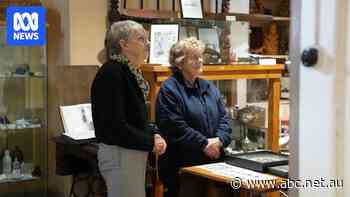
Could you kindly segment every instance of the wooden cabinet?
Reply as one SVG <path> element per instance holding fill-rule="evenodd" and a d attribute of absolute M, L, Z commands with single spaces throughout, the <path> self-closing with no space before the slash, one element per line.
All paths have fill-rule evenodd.
<path fill-rule="evenodd" d="M 268 109 L 268 133 L 267 148 L 275 152 L 278 152 L 279 146 L 279 119 L 280 97 L 280 88 L 281 86 L 280 79 L 285 66 L 281 64 L 275 65 L 205 65 L 201 77 L 208 80 L 223 80 L 246 79 L 268 79 L 270 83 L 269 84 Z M 150 83 L 150 93 L 149 97 L 150 103 L 150 114 L 151 120 L 155 120 L 155 101 L 162 82 L 166 80 L 171 74 L 170 68 L 157 64 L 146 64 L 141 67 L 146 80 Z"/>
<path fill-rule="evenodd" d="M 279 126 L 280 122 L 279 118 L 280 102 L 280 91 L 281 85 L 280 78 L 282 77 L 282 73 L 284 69 L 284 65 L 280 64 L 274 65 L 204 65 L 203 72 L 201 77 L 208 80 L 224 80 L 247 79 L 269 79 L 268 118 L 267 148 L 275 152 L 279 152 L 279 136 L 280 130 Z M 150 114 L 151 120 L 155 120 L 155 103 L 158 92 L 163 81 L 165 81 L 171 74 L 170 68 L 157 64 L 146 64 L 141 67 L 145 78 L 150 84 L 150 93 L 149 97 L 150 105 Z M 153 191 L 162 191 L 162 185 L 155 181 Z M 278 196 L 278 192 L 268 194 L 269 197 Z M 154 197 L 162 197 L 159 192 L 154 192 Z M 244 196 L 243 192 L 240 196 Z"/>

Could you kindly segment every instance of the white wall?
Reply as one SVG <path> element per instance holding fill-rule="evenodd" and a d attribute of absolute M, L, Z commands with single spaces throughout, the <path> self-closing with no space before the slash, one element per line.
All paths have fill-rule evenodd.
<path fill-rule="evenodd" d="M 70 29 L 69 33 L 70 41 L 70 65 L 98 65 L 100 64 L 97 59 L 97 55 L 100 50 L 104 47 L 104 40 L 106 28 L 107 4 L 107 0 L 88 0 L 90 1 L 82 0 L 76 0 L 72 1 L 69 1 L 69 13 Z"/>
<path fill-rule="evenodd" d="M 97 54 L 103 47 L 105 33 L 106 27 L 107 7 L 108 0 L 91 0 L 87 1 L 81 0 L 45 0 L 45 6 L 55 12 L 57 12 L 54 20 L 59 20 L 60 25 L 57 28 L 54 23 L 49 29 L 49 33 L 52 32 L 49 36 L 49 45 L 51 41 L 51 48 L 55 49 L 53 57 L 55 60 L 52 64 L 59 65 L 98 65 L 100 64 L 97 59 Z M 55 33 L 54 37 L 51 36 Z"/>
<path fill-rule="evenodd" d="M 69 35 L 69 19 L 68 0 L 46 0 L 44 4 L 47 9 L 48 13 L 47 21 L 49 25 L 48 30 L 48 49 L 49 49 L 48 53 L 50 53 L 49 60 L 49 64 L 67 65 L 70 61 Z"/>

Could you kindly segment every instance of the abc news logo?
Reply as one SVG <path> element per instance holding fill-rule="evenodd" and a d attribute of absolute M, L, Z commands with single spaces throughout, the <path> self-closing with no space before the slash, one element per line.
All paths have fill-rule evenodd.
<path fill-rule="evenodd" d="M 9 7 L 7 10 L 7 41 L 9 45 L 44 45 L 46 42 L 46 35 L 45 8 L 41 7 Z"/>
<path fill-rule="evenodd" d="M 25 12 L 21 14 L 21 13 L 16 12 L 13 16 L 13 22 L 14 20 L 13 27 L 15 32 L 14 33 L 14 38 L 12 39 L 19 40 L 27 40 L 25 39 L 32 40 L 38 40 L 39 38 L 39 33 L 35 31 L 37 31 L 39 27 L 38 24 L 38 13 L 31 13 Z M 28 21 L 26 25 L 25 20 Z"/>

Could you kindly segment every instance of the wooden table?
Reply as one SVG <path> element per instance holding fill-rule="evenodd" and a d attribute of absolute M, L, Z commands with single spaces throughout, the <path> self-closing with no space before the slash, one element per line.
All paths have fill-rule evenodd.
<path fill-rule="evenodd" d="M 87 196 L 96 197 L 107 196 L 107 189 L 105 185 L 104 181 L 98 169 L 97 155 L 98 147 L 96 140 L 81 140 L 77 141 L 69 138 L 63 135 L 53 138 L 52 140 L 56 145 L 56 174 L 62 176 L 72 176 L 72 182 L 70 191 L 68 197 L 83 197 Z"/>
<path fill-rule="evenodd" d="M 212 171 L 206 170 L 202 168 L 199 166 L 194 166 L 192 167 L 188 167 L 182 168 L 180 172 L 182 173 L 186 173 L 208 179 L 211 183 L 217 182 L 227 184 L 228 187 L 231 187 L 231 183 L 234 178 L 237 177 L 241 179 L 242 181 L 245 178 L 237 174 L 235 177 L 224 176 L 219 173 L 216 173 Z M 250 196 L 250 192 L 261 192 L 266 193 L 271 197 L 275 197 L 279 196 L 279 192 L 275 189 L 271 188 L 271 186 L 266 185 L 263 187 L 256 185 L 249 185 L 244 182 L 242 182 L 242 184 L 239 190 L 240 196 L 241 197 L 246 197 Z M 215 185 L 213 184 L 208 184 L 207 193 L 207 197 L 217 197 L 218 195 L 215 191 Z M 284 178 L 279 177 L 270 175 L 268 175 L 273 177 L 273 182 L 277 184 L 273 185 L 276 186 L 284 181 Z M 254 173 L 261 175 L 267 175 L 265 174 L 251 171 Z M 234 188 L 231 189 L 234 190 Z M 242 169 L 245 170 L 247 169 Z"/>

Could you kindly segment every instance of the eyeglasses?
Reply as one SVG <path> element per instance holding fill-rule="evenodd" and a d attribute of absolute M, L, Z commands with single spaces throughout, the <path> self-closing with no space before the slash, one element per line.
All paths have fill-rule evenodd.
<path fill-rule="evenodd" d="M 191 56 L 190 57 L 189 56 L 187 60 L 190 64 L 194 65 L 203 64 L 203 58 L 200 56 L 201 57 Z"/>
<path fill-rule="evenodd" d="M 143 44 L 147 46 L 148 44 L 149 46 L 149 42 L 148 38 L 145 37 L 147 36 L 142 35 L 138 35 L 136 39 L 134 40 L 138 41 L 138 42 Z"/>

